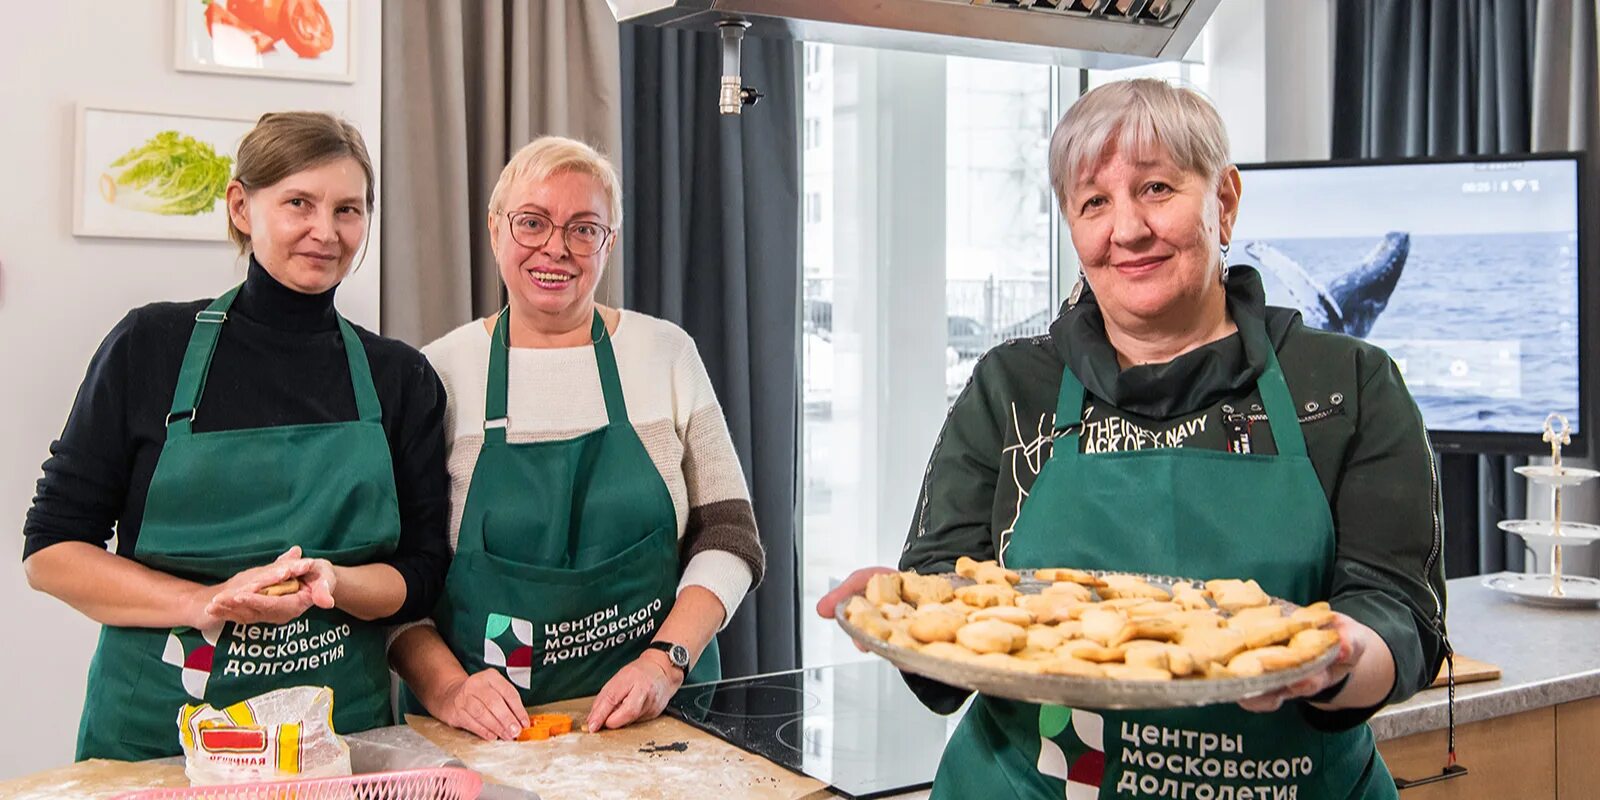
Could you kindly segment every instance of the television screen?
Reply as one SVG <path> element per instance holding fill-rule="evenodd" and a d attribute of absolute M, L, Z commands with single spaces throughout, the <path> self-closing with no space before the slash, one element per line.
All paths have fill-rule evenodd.
<path fill-rule="evenodd" d="M 1436 441 L 1462 434 L 1538 436 L 1548 413 L 1565 414 L 1576 433 L 1580 424 L 1579 163 L 1575 156 L 1506 159 L 1243 167 L 1243 191 L 1229 261 L 1254 265 L 1263 275 L 1269 304 L 1299 309 L 1308 325 L 1360 337 L 1384 348 L 1397 363 Z"/>

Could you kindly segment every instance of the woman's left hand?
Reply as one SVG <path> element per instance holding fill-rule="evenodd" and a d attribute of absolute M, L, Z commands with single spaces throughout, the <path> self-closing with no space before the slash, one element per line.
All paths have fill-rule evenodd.
<path fill-rule="evenodd" d="M 1387 645 L 1378 634 L 1369 627 L 1344 614 L 1335 612 L 1334 629 L 1340 636 L 1339 653 L 1327 668 L 1287 687 L 1239 701 L 1239 705 L 1250 712 L 1265 713 L 1278 710 L 1285 701 L 1313 696 L 1349 677 L 1349 682 L 1337 697 L 1327 703 L 1313 704 L 1325 708 L 1365 708 L 1378 704 L 1387 696 L 1394 682 L 1394 662 Z"/>
<path fill-rule="evenodd" d="M 586 722 L 586 731 L 595 732 L 608 728 L 620 728 L 638 721 L 652 719 L 660 715 L 673 695 L 683 683 L 684 676 L 676 668 L 665 666 L 652 655 L 660 651 L 647 651 L 644 655 L 622 668 L 609 680 L 596 697 Z"/>
<path fill-rule="evenodd" d="M 287 567 L 287 574 L 300 580 L 299 598 L 313 606 L 326 609 L 334 606 L 333 591 L 338 582 L 335 568 L 327 559 L 304 558 L 300 547 L 296 544 L 274 561 L 274 566 Z M 211 600 L 206 609 L 207 614 L 220 619 L 239 620 L 244 619 L 269 618 L 276 607 L 282 605 L 282 599 L 261 594 L 254 588 L 236 591 L 220 591 Z"/>

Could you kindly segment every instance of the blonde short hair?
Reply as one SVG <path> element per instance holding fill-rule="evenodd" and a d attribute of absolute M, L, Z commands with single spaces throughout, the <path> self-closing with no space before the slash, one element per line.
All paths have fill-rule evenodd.
<path fill-rule="evenodd" d="M 1055 128 L 1049 147 L 1049 169 L 1051 182 L 1063 213 L 1069 208 L 1068 197 L 1084 170 L 1094 167 L 1112 149 L 1132 157 L 1147 156 L 1163 150 L 1180 168 L 1197 173 L 1214 183 L 1229 163 L 1229 142 L 1223 121 L 1211 102 L 1197 91 L 1148 77 L 1114 82 L 1097 87 L 1079 98 L 1068 110 Z"/>
<path fill-rule="evenodd" d="M 607 197 L 610 215 L 608 225 L 614 229 L 622 227 L 623 203 L 620 178 L 614 164 L 594 148 L 583 142 L 561 136 L 542 136 L 522 147 L 510 160 L 502 171 L 490 197 L 488 209 L 491 214 L 503 213 L 507 194 L 513 185 L 525 181 L 537 183 L 559 173 L 572 172 L 589 175 L 598 181 Z"/>

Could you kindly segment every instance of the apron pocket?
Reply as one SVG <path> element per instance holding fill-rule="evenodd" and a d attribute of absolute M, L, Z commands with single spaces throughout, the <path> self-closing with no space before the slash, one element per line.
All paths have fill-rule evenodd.
<path fill-rule="evenodd" d="M 486 574 L 489 579 L 508 581 L 518 584 L 549 584 L 570 587 L 581 587 L 624 579 L 632 579 L 658 571 L 668 572 L 675 577 L 678 573 L 676 532 L 674 527 L 662 526 L 616 555 L 586 567 L 574 569 L 525 564 L 483 550 L 477 553 L 458 553 L 457 558 L 471 571 Z"/>

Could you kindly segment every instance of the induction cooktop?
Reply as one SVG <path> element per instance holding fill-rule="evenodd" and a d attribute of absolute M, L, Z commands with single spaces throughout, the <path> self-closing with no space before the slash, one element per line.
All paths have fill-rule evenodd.
<path fill-rule="evenodd" d="M 742 748 L 788 768 L 824 782 L 849 798 L 876 798 L 930 787 L 946 742 L 960 715 L 940 716 L 926 709 L 906 686 L 898 672 L 887 661 L 873 660 L 684 687 L 668 706 L 670 714 Z"/>

